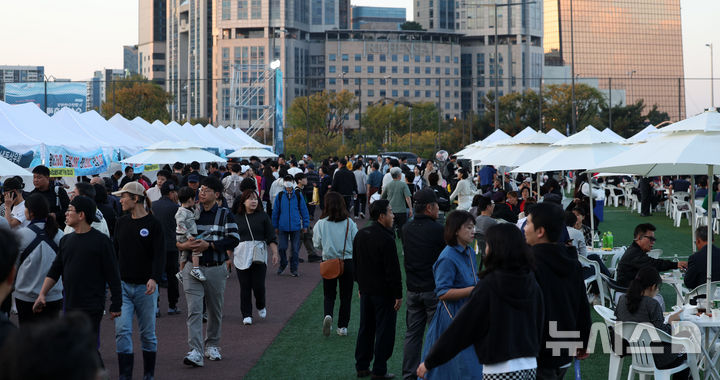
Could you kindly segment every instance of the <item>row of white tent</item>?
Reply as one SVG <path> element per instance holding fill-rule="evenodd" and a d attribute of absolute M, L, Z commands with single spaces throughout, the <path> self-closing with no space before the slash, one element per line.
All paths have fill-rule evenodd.
<path fill-rule="evenodd" d="M 80 152 L 101 149 L 105 152 L 118 149 L 129 155 L 135 154 L 160 141 L 176 142 L 189 141 L 202 148 L 215 149 L 222 155 L 229 151 L 233 151 L 246 147 L 265 149 L 272 149 L 269 146 L 259 143 L 241 130 L 232 128 L 186 124 L 181 125 L 174 121 L 165 124 L 158 120 L 151 123 L 139 117 L 129 120 L 118 114 L 107 120 L 95 111 L 80 113 L 70 109 L 64 108 L 50 117 L 32 103 L 12 105 L 0 101 L 0 133 L 3 137 L 0 144 L 10 150 L 21 153 L 46 145 L 58 146 L 66 149 Z"/>

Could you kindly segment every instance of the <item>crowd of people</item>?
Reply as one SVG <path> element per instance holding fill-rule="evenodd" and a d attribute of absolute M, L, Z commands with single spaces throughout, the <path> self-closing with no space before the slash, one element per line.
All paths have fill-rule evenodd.
<path fill-rule="evenodd" d="M 602 273 L 610 275 L 600 257 L 587 253 L 593 239 L 587 217 L 592 186 L 585 177 L 578 177 L 574 199 L 563 209 L 560 182 L 553 177 L 511 177 L 485 165 L 474 176 L 453 157 L 445 163 L 419 159 L 411 163 L 396 157 L 330 157 L 316 163 L 309 153 L 298 160 L 293 157 L 262 161 L 256 157 L 202 168 L 199 162 L 167 164 L 153 180 L 129 167 L 108 177 L 79 178 L 72 188 L 53 178 L 45 165 L 32 168 L 34 190 L 25 193 L 21 177 L 5 179 L 0 224 L 0 347 L 4 347 L 0 372 L 18 378 L 34 370 L 15 362 L 43 330 L 48 338 L 62 329 L 71 329 L 81 345 L 66 355 L 87 355 L 89 362 L 74 371 L 90 371 L 104 367 L 98 351 L 103 315 L 114 320 L 119 379 L 131 379 L 134 365 L 133 327 L 139 328 L 144 379 L 154 379 L 157 351 L 156 319 L 162 315 L 186 314 L 188 353 L 181 361 L 188 366 L 203 367 L 206 360 L 220 360 L 225 285 L 234 266 L 240 289 L 241 313 L 244 326 L 267 317 L 266 276 L 271 265 L 278 275 L 302 276 L 301 263 L 320 262 L 324 303 L 317 325 L 324 335 L 348 336 L 355 282 L 360 303 L 354 366 L 358 377 L 393 378 L 386 365 L 394 350 L 397 314 L 404 300 L 407 306 L 402 365 L 402 378 L 562 379 L 574 358 L 584 358 L 590 329 L 590 309 L 584 280 L 595 273 L 593 268 L 580 265 L 578 254 L 600 263 Z M 688 263 L 653 259 L 647 256 L 655 241 L 653 225 L 643 223 L 636 228 L 633 243 L 618 265 L 618 284 L 630 288 L 620 299 L 619 318 L 637 318 L 638 309 L 655 319 L 656 305 L 637 297 L 658 298 L 651 267 L 654 271 L 688 267 Z M 686 282 L 691 286 L 705 278 L 701 249 L 691 261 Z M 167 286 L 168 311 L 159 310 L 159 285 Z M 551 331 L 579 332 L 575 338 L 554 337 Z M 19 333 L 8 319 L 11 309 L 17 313 Z M 187 312 L 177 307 L 181 293 L 185 295 Z M 698 248 L 708 238 L 698 230 Z M 563 343 L 565 348 L 555 353 L 550 347 Z M 307 258 L 299 257 L 303 245 Z"/>

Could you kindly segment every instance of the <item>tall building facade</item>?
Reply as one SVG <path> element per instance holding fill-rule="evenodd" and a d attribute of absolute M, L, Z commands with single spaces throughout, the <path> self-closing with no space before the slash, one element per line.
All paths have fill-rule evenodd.
<path fill-rule="evenodd" d="M 139 60 L 138 57 L 138 49 L 137 45 L 128 45 L 123 47 L 123 69 L 130 75 L 139 74 L 138 67 Z"/>
<path fill-rule="evenodd" d="M 164 85 L 166 77 L 166 50 L 167 28 L 167 7 L 166 0 L 139 0 L 139 14 L 138 46 L 137 44 L 135 71 L 136 72 L 158 84 Z"/>
<path fill-rule="evenodd" d="M 6 66 L 0 65 L 0 99 L 4 99 L 4 83 L 31 82 L 44 81 L 44 66 Z"/>
<path fill-rule="evenodd" d="M 167 35 L 166 48 L 167 54 L 166 89 L 173 97 L 173 101 L 170 106 L 171 117 L 176 120 L 211 117 L 212 99 L 213 30 L 214 20 L 213 6 L 216 0 L 167 0 Z"/>
<path fill-rule="evenodd" d="M 272 81 L 260 82 L 258 89 L 248 96 L 243 107 L 238 107 L 234 104 L 244 89 L 258 84 L 257 78 L 264 76 L 271 61 L 279 60 L 285 83 L 284 100 L 287 105 L 297 96 L 305 96 L 316 81 L 309 78 L 317 74 L 322 74 L 324 31 L 332 29 L 347 29 L 350 21 L 350 5 L 348 0 L 217 0 L 214 15 L 216 23 L 214 41 L 213 78 L 220 78 L 213 82 L 213 119 L 216 124 L 223 125 L 233 124 L 242 128 L 248 128 L 259 123 L 269 125 L 267 113 L 273 96 Z M 313 65 L 318 66 L 316 73 L 310 73 Z"/>
<path fill-rule="evenodd" d="M 455 34 L 415 31 L 332 30 L 325 33 L 324 52 L 325 69 L 324 74 L 326 90 L 333 91 L 349 90 L 354 93 L 361 107 L 351 115 L 346 125 L 349 129 L 359 126 L 360 113 L 369 106 L 387 101 L 391 102 L 412 103 L 422 102 L 439 103 L 442 117 L 448 119 L 461 116 L 460 71 L 460 57 L 461 53 L 460 36 Z"/>
<path fill-rule="evenodd" d="M 376 7 L 360 6 L 351 6 L 351 28 L 354 30 L 364 29 L 362 30 L 399 30 L 401 25 L 406 21 L 406 8 L 400 8 Z"/>
<path fill-rule="evenodd" d="M 597 78 L 601 89 L 624 90 L 626 98 L 624 104 L 631 104 L 643 98 L 647 108 L 657 103 L 659 109 L 668 113 L 672 121 L 685 117 L 685 98 L 683 81 L 684 77 L 680 0 L 637 1 L 633 0 L 545 0 L 544 7 L 545 24 L 544 29 L 545 38 L 544 49 L 546 66 L 572 66 L 574 61 L 574 73 L 581 78 Z"/>

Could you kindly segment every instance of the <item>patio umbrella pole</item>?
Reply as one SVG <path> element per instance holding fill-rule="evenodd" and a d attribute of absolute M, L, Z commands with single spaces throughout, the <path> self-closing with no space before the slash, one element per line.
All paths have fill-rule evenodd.
<path fill-rule="evenodd" d="M 594 210 L 595 202 L 593 198 L 593 189 L 590 181 L 589 179 L 587 183 L 589 187 L 590 210 L 590 224 L 593 243 L 593 249 L 594 247 L 594 238 L 595 234 L 594 217 Z M 587 173 L 589 174 L 588 178 L 592 178 L 591 173 Z M 582 194 L 582 189 L 581 192 Z"/>
<path fill-rule="evenodd" d="M 696 234 L 695 219 L 695 176 L 691 175 L 690 199 L 691 217 L 691 221 L 690 221 L 692 241 L 693 252 L 695 252 L 697 249 L 695 241 Z"/>
<path fill-rule="evenodd" d="M 712 274 L 712 246 L 713 240 L 712 219 L 711 221 L 712 214 L 710 210 L 712 210 L 713 198 L 713 190 L 712 187 L 708 193 L 708 238 L 706 247 L 707 251 L 707 280 L 706 278 L 707 283 L 706 287 L 707 291 L 707 299 L 708 301 L 707 306 L 708 308 L 712 307 L 713 297 L 714 295 L 711 288 Z M 713 165 L 708 165 L 708 183 L 712 185 L 713 177 Z"/>

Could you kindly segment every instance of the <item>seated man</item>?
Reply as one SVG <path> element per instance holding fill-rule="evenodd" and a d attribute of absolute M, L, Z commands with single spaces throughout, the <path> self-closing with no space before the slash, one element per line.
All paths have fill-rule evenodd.
<path fill-rule="evenodd" d="M 706 226 L 701 226 L 696 229 L 695 241 L 698 251 L 691 255 L 688 260 L 687 271 L 685 275 L 684 282 L 685 286 L 690 290 L 706 283 L 707 271 L 707 241 L 708 235 Z M 712 248 L 712 281 L 720 281 L 720 249 L 713 245 Z"/>
<path fill-rule="evenodd" d="M 628 287 L 630 283 L 635 277 L 640 269 L 647 266 L 653 266 L 660 272 L 674 269 L 687 267 L 687 261 L 676 262 L 678 263 L 669 260 L 652 258 L 646 254 L 653 248 L 655 240 L 655 226 L 649 223 L 643 223 L 635 227 L 634 234 L 634 241 L 619 261 L 617 268 L 617 281 L 620 286 Z"/>

